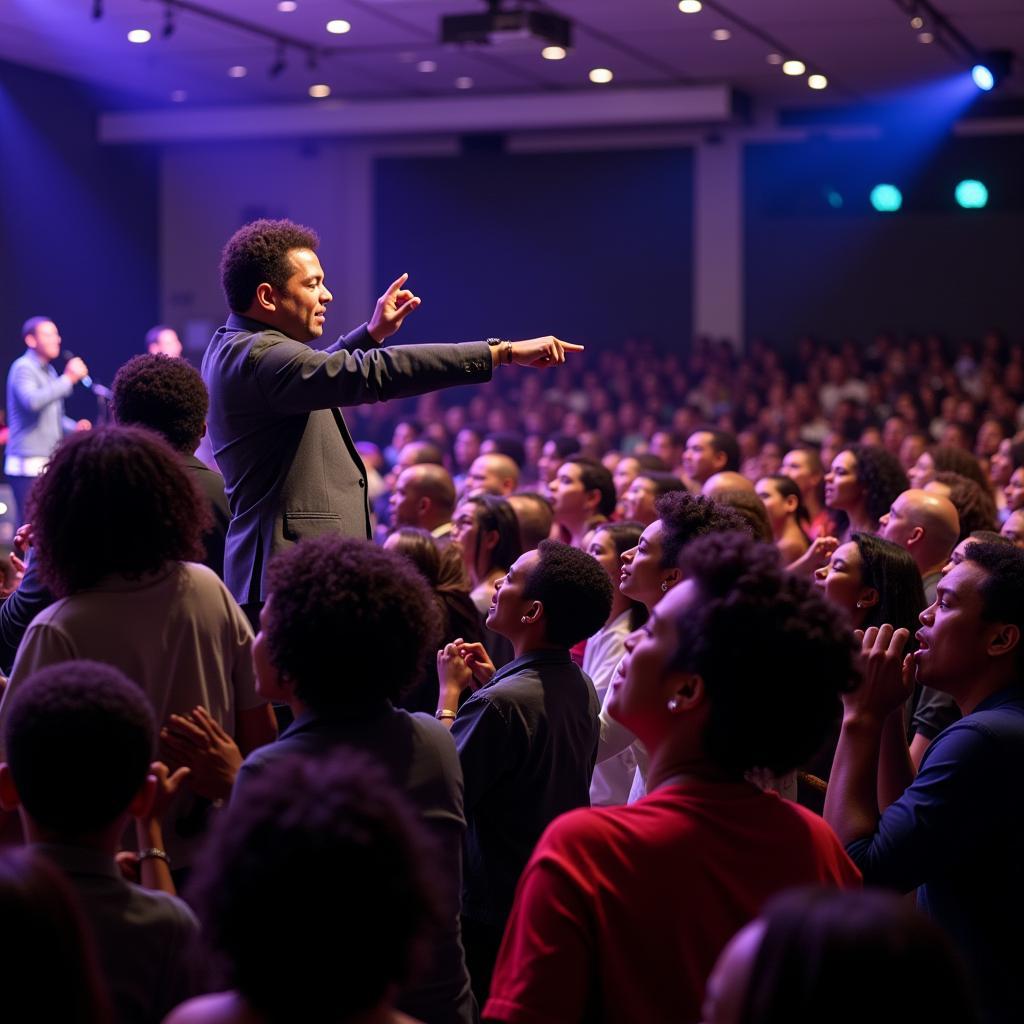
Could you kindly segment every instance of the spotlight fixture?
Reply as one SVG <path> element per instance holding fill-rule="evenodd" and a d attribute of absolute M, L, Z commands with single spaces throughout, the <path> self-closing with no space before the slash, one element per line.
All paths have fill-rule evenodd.
<path fill-rule="evenodd" d="M 771 65 L 776 66 L 782 64 L 784 59 L 782 55 L 776 52 L 772 52 L 766 55 L 766 61 Z"/>
<path fill-rule="evenodd" d="M 926 31 L 922 31 L 917 36 L 918 42 L 924 45 L 931 45 L 935 40 L 935 36 L 932 32 Z"/>
<path fill-rule="evenodd" d="M 800 76 L 804 74 L 806 70 L 806 66 L 802 61 L 795 59 L 785 60 L 782 66 L 783 73 L 789 76 Z"/>
<path fill-rule="evenodd" d="M 590 81 L 595 84 L 606 84 L 611 82 L 614 76 L 612 70 L 605 68 L 595 68 L 590 71 L 588 76 Z"/>
<path fill-rule="evenodd" d="M 546 46 L 541 51 L 542 58 L 549 60 L 564 60 L 567 55 L 566 49 L 560 46 Z"/>
<path fill-rule="evenodd" d="M 153 36 L 147 29 L 132 29 L 127 34 L 127 38 L 129 42 L 136 44 L 144 44 L 149 42 Z"/>
<path fill-rule="evenodd" d="M 875 186 L 870 192 L 870 202 L 875 210 L 882 213 L 895 213 L 902 207 L 903 198 L 899 189 L 895 185 L 883 183 Z"/>
<path fill-rule="evenodd" d="M 472 88 L 474 84 L 473 78 L 466 76 L 461 76 L 455 79 L 454 84 L 457 89 L 464 90 Z"/>
<path fill-rule="evenodd" d="M 828 80 L 826 76 L 822 74 L 812 74 L 807 78 L 807 83 L 810 88 L 816 90 L 822 90 L 828 87 Z"/>
<path fill-rule="evenodd" d="M 309 87 L 308 93 L 311 98 L 320 99 L 330 96 L 331 92 L 330 86 L 326 84 L 315 84 Z"/>
<path fill-rule="evenodd" d="M 919 15 L 916 15 L 910 19 L 910 25 L 915 30 L 921 30 L 924 26 L 925 23 L 923 18 Z"/>
<path fill-rule="evenodd" d="M 990 91 L 997 87 L 1010 73 L 1013 61 L 1012 51 L 1002 50 L 987 53 L 982 55 L 972 68 L 971 73 L 974 84 L 982 91 Z"/>
<path fill-rule="evenodd" d="M 718 41 L 726 41 L 730 39 L 732 34 L 730 30 L 726 28 L 719 28 L 712 31 L 711 35 L 713 40 Z"/>
<path fill-rule="evenodd" d="M 699 13 L 702 9 L 703 5 L 700 0 L 679 0 L 678 7 L 679 11 L 684 14 L 692 14 Z"/>
<path fill-rule="evenodd" d="M 988 189 L 981 180 L 967 179 L 959 182 L 955 189 L 955 198 L 959 206 L 965 209 L 982 209 L 987 205 L 989 196 Z"/>
<path fill-rule="evenodd" d="M 434 73 L 437 69 L 437 63 L 432 60 L 422 60 L 415 65 L 418 72 L 425 73 Z"/>
<path fill-rule="evenodd" d="M 248 74 L 246 66 L 236 65 L 228 68 L 227 75 L 232 78 L 243 78 Z"/>
<path fill-rule="evenodd" d="M 351 24 L 347 20 L 341 19 L 334 19 L 326 23 L 326 29 L 329 33 L 336 34 L 347 34 L 351 29 Z"/>
<path fill-rule="evenodd" d="M 295 11 L 298 5 L 296 0 L 280 0 L 277 4 L 277 10 L 282 13 L 290 13 Z"/>

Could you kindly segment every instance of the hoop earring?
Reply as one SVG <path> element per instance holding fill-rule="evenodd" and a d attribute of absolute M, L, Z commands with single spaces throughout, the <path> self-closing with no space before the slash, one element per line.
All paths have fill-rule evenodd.
<path fill-rule="evenodd" d="M 661 583 L 661 589 L 662 593 L 667 593 L 668 589 L 669 589 L 669 585 L 666 580 Z"/>

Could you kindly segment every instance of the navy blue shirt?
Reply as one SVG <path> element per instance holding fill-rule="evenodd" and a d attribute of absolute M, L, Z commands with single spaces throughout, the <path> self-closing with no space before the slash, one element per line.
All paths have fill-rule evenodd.
<path fill-rule="evenodd" d="M 875 834 L 847 845 L 848 853 L 861 870 L 866 884 L 891 887 L 905 893 L 917 889 L 917 905 L 948 931 L 969 964 L 987 1021 L 1024 1021 L 1024 975 L 1020 963 L 1018 931 L 1024 921 L 1024 690 L 1011 688 L 988 697 L 972 713 L 941 732 L 927 750 L 915 781 L 882 815 Z"/>
<path fill-rule="evenodd" d="M 597 752 L 600 706 L 592 682 L 572 660 L 567 649 L 529 651 L 498 670 L 490 682 L 462 704 L 452 728 L 465 779 L 465 808 L 467 822 L 463 916 L 502 929 L 511 910 L 516 884 L 541 834 L 555 817 L 575 808 L 589 806 L 589 787 Z"/>

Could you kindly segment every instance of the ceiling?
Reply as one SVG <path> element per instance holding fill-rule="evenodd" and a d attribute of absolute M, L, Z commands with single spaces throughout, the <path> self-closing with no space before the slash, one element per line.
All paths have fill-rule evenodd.
<path fill-rule="evenodd" d="M 174 33 L 162 37 L 167 8 L 162 0 L 0 0 L 0 59 L 59 73 L 123 95 L 125 106 L 188 106 L 306 102 L 311 84 L 329 85 L 333 99 L 408 98 L 425 96 L 494 95 L 699 84 L 729 84 L 767 106 L 796 108 L 876 100 L 888 93 L 947 78 L 966 69 L 966 58 L 952 56 L 939 42 L 924 45 L 895 0 L 706 0 L 699 14 L 681 15 L 674 0 L 556 0 L 533 5 L 556 11 L 574 22 L 574 45 L 565 60 L 542 60 L 537 42 L 477 48 L 448 48 L 438 42 L 441 15 L 484 10 L 483 0 L 297 0 L 294 11 L 279 12 L 277 0 L 172 0 Z M 1024 57 L 1024 2 L 1020 0 L 932 0 L 952 26 L 977 50 L 1010 49 Z M 802 59 L 811 71 L 826 74 L 830 87 L 819 93 L 808 88 L 806 78 L 789 78 L 766 60 L 771 51 Z M 222 24 L 199 14 L 200 8 L 286 39 L 283 71 L 270 77 L 281 47 L 239 24 Z M 1024 100 L 1024 72 L 1018 59 L 1013 76 L 999 89 L 1000 96 Z M 587 73 L 598 66 L 614 73 L 612 85 L 591 85 Z M 142 46 L 126 41 L 129 29 L 148 28 L 154 37 Z M 327 33 L 325 26 L 330 19 L 345 19 L 352 27 L 344 36 Z M 717 42 L 711 33 L 726 28 L 731 37 Z M 245 68 L 245 76 L 229 77 L 228 68 Z M 102 8 L 102 18 L 92 17 L 95 4 Z"/>

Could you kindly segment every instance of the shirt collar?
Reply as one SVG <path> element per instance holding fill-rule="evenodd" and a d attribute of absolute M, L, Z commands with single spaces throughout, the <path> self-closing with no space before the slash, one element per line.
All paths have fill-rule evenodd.
<path fill-rule="evenodd" d="M 1024 687 L 1017 685 L 1011 685 L 988 696 L 973 709 L 972 714 L 979 711 L 988 710 L 1012 703 L 1024 703 Z"/>
<path fill-rule="evenodd" d="M 553 649 L 539 649 L 527 652 L 497 670 L 492 678 L 491 683 L 510 675 L 535 666 L 546 665 L 558 665 L 571 664 L 572 660 L 568 649 L 561 648 Z"/>
<path fill-rule="evenodd" d="M 250 318 L 236 312 L 231 312 L 227 318 L 226 325 L 231 330 L 253 333 L 259 333 L 271 331 L 285 335 L 277 328 L 265 323 Z"/>

